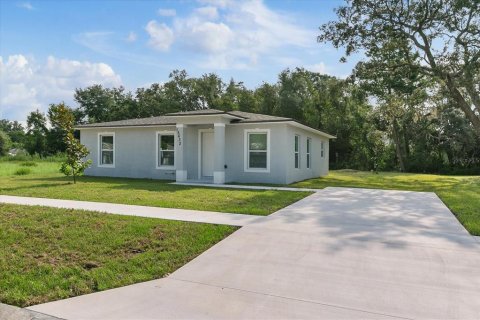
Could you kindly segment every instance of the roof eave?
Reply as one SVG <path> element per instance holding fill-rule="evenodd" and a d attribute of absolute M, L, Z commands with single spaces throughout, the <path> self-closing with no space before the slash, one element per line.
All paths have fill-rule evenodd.
<path fill-rule="evenodd" d="M 186 114 L 176 113 L 170 113 L 165 115 L 165 116 L 172 117 L 179 117 L 186 118 L 184 117 L 211 116 L 225 116 L 226 118 L 235 119 L 247 119 L 244 117 L 240 116 L 226 112 L 216 112 L 214 113 L 200 113 L 192 114 L 184 113 Z"/>
<path fill-rule="evenodd" d="M 104 128 L 118 128 L 139 127 L 149 127 L 170 126 L 174 126 L 177 124 L 175 123 L 166 123 L 164 124 L 139 124 L 119 125 L 83 125 L 74 127 L 75 130 L 87 129 Z"/>
<path fill-rule="evenodd" d="M 263 123 L 288 123 L 301 128 L 305 130 L 310 131 L 328 138 L 331 139 L 335 139 L 337 137 L 324 132 L 301 123 L 297 121 L 292 119 L 287 118 L 285 119 L 259 120 L 255 121 L 256 120 L 241 122 L 232 122 L 233 125 Z M 157 124 L 139 124 L 117 125 L 82 125 L 74 127 L 75 130 L 90 129 L 120 128 L 139 127 L 150 127 L 171 126 L 175 126 L 176 122 L 171 123 Z M 169 117 L 174 117 L 173 115 Z"/>
<path fill-rule="evenodd" d="M 336 136 L 334 136 L 319 130 L 303 124 L 295 120 L 291 119 L 283 119 L 281 120 L 267 120 L 249 121 L 233 123 L 232 124 L 240 125 L 241 124 L 245 124 L 266 123 L 286 123 L 294 125 L 308 131 L 314 132 L 317 134 L 321 135 L 330 139 L 336 139 Z"/>
<path fill-rule="evenodd" d="M 334 136 L 322 131 L 311 127 L 301 123 L 295 120 L 292 120 L 289 122 L 293 123 L 297 126 L 301 127 L 301 128 L 309 131 L 313 131 L 317 133 L 330 139 L 336 139 L 336 136 Z"/>

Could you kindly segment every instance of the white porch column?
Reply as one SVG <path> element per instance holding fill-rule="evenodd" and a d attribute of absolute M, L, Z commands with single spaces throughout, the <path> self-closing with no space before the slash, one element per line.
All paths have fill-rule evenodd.
<path fill-rule="evenodd" d="M 213 175 L 215 184 L 221 184 L 225 183 L 225 123 L 214 123 L 214 171 Z"/>
<path fill-rule="evenodd" d="M 185 124 L 176 124 L 175 145 L 175 155 L 176 177 L 176 182 L 183 182 L 187 180 L 187 171 L 185 151 Z"/>

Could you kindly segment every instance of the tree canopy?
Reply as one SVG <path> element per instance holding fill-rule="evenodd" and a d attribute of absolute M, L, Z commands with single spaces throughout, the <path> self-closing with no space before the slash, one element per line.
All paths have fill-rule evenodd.
<path fill-rule="evenodd" d="M 413 73 L 420 73 L 432 80 L 447 92 L 454 107 L 460 108 L 480 136 L 480 88 L 478 84 L 480 80 L 480 1 L 468 0 L 347 0 L 345 5 L 336 10 L 337 20 L 324 24 L 320 28 L 319 42 L 330 42 L 337 48 L 344 48 L 346 56 L 361 50 L 370 58 L 380 53 L 384 55 L 399 53 L 404 57 L 400 60 L 389 59 L 391 65 L 387 72 L 393 73 L 409 70 Z"/>

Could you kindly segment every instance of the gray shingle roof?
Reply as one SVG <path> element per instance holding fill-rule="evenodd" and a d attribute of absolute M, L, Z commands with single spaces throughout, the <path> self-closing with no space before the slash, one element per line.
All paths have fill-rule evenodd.
<path fill-rule="evenodd" d="M 83 128 L 122 127 L 149 126 L 176 125 L 179 116 L 185 116 L 189 115 L 193 116 L 198 115 L 210 115 L 223 114 L 235 117 L 232 121 L 232 123 L 249 123 L 272 122 L 288 122 L 295 123 L 304 127 L 309 128 L 319 133 L 327 136 L 334 139 L 334 137 L 317 129 L 306 126 L 295 120 L 290 118 L 282 117 L 238 111 L 227 111 L 229 112 L 213 109 L 206 109 L 204 110 L 199 110 L 183 112 L 172 113 L 162 116 L 115 121 L 80 125 L 75 127 L 79 129 Z"/>
<path fill-rule="evenodd" d="M 142 118 L 96 123 L 86 124 L 75 126 L 78 128 L 101 127 L 116 127 L 139 126 L 173 125 L 176 124 L 175 118 L 179 116 L 198 115 L 205 115 L 226 114 L 237 117 L 239 118 L 235 121 L 239 123 L 265 122 L 270 121 L 290 121 L 293 119 L 267 115 L 237 111 L 231 111 L 227 112 L 214 109 L 206 109 L 204 110 L 199 110 L 183 112 L 170 113 L 164 116 L 151 117 L 147 118 Z"/>
<path fill-rule="evenodd" d="M 123 120 L 106 122 L 96 123 L 77 125 L 76 128 L 104 127 L 117 127 L 140 126 L 145 126 L 168 125 L 174 125 L 176 124 L 171 117 L 163 116 L 156 116 L 158 117 L 140 118 Z"/>
<path fill-rule="evenodd" d="M 245 118 L 237 122 L 242 123 L 257 122 L 278 121 L 290 121 L 293 119 L 289 118 L 281 117 L 268 115 L 252 113 L 245 112 L 239 111 L 230 111 L 229 114 L 239 116 L 243 118 Z"/>
<path fill-rule="evenodd" d="M 221 110 L 213 109 L 199 109 L 201 110 L 188 111 L 169 113 L 165 115 L 167 116 L 179 116 L 198 115 L 205 115 L 220 114 L 224 114 L 228 112 L 226 112 Z"/>

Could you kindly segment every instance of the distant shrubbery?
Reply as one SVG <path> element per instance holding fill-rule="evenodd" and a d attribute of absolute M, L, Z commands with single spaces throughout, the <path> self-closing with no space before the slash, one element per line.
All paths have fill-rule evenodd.
<path fill-rule="evenodd" d="M 53 155 L 43 156 L 43 157 L 37 154 L 31 155 L 25 152 L 20 152 L 13 156 L 6 156 L 0 157 L 0 161 L 23 161 L 24 163 L 37 162 L 41 161 L 46 162 L 60 162 L 64 161 L 66 157 L 64 153 L 58 153 Z"/>
<path fill-rule="evenodd" d="M 31 173 L 33 171 L 29 168 L 22 167 L 22 168 L 17 169 L 14 174 L 17 175 L 27 175 Z"/>
<path fill-rule="evenodd" d="M 20 164 L 20 166 L 27 167 L 36 167 L 37 165 L 37 163 L 32 161 L 26 161 L 28 162 L 24 162 Z"/>

